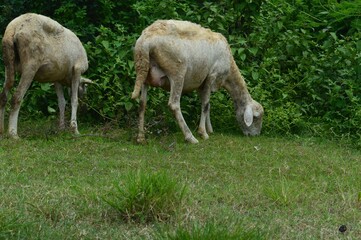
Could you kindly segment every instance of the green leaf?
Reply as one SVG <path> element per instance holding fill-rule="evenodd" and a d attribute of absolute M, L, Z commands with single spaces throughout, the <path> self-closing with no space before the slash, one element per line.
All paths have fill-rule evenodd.
<path fill-rule="evenodd" d="M 126 102 L 124 106 L 125 106 L 126 111 L 130 111 L 132 109 L 133 105 L 134 104 L 130 102 Z"/>
<path fill-rule="evenodd" d="M 44 84 L 40 84 L 40 86 L 41 90 L 45 91 L 49 91 L 51 87 L 50 83 L 42 83 Z"/>
<path fill-rule="evenodd" d="M 336 42 L 338 38 L 337 37 L 337 36 L 335 32 L 331 32 L 330 34 L 333 38 Z"/>
<path fill-rule="evenodd" d="M 57 111 L 55 109 L 49 106 L 48 105 L 47 109 L 49 113 L 54 113 Z"/>
<path fill-rule="evenodd" d="M 252 72 L 252 77 L 254 80 L 258 80 L 259 76 L 259 73 L 255 71 Z"/>
<path fill-rule="evenodd" d="M 131 71 L 134 67 L 134 61 L 128 60 L 128 65 Z"/>
<path fill-rule="evenodd" d="M 105 49 L 109 49 L 109 42 L 105 40 L 104 39 L 101 43 L 104 47 Z"/>
<path fill-rule="evenodd" d="M 293 54 L 294 50 L 294 46 L 292 44 L 288 44 L 286 45 L 286 49 L 288 53 L 289 54 Z"/>
<path fill-rule="evenodd" d="M 361 40 L 360 40 L 356 42 L 356 44 L 357 50 L 361 50 Z"/>
<path fill-rule="evenodd" d="M 246 58 L 246 54 L 241 54 L 240 57 L 243 62 Z"/>
<path fill-rule="evenodd" d="M 255 56 L 257 54 L 258 50 L 258 48 L 249 48 L 248 50 Z"/>

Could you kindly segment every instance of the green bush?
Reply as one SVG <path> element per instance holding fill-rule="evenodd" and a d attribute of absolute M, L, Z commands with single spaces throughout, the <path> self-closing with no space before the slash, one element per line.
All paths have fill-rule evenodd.
<path fill-rule="evenodd" d="M 88 42 L 85 46 L 88 53 L 89 63 L 90 66 L 87 72 L 87 76 L 96 82 L 88 87 L 86 102 L 90 108 L 95 111 L 96 115 L 103 117 L 105 119 L 113 119 L 118 120 L 123 118 L 129 111 L 134 110 L 134 103 L 130 98 L 130 90 L 133 86 L 134 72 L 134 66 L 132 49 L 135 39 L 135 35 L 127 35 L 122 25 L 116 24 L 113 29 L 102 26 L 97 29 L 97 36 L 94 42 Z"/>
<path fill-rule="evenodd" d="M 133 57 L 133 47 L 142 30 L 157 19 L 180 19 L 195 22 L 225 35 L 228 40 L 235 59 L 246 81 L 253 98 L 261 103 L 265 109 L 264 132 L 270 134 L 300 133 L 309 132 L 322 136 L 349 137 L 357 140 L 361 138 L 360 122 L 361 60 L 360 3 L 356 1 L 339 1 L 333 0 L 322 3 L 317 0 L 284 1 L 278 0 L 257 1 L 249 0 L 237 3 L 233 1 L 194 1 L 184 0 L 178 1 L 130 0 L 117 2 L 105 0 L 88 1 L 70 0 L 60 2 L 52 1 L 46 4 L 26 1 L 23 5 L 17 0 L 12 0 L 0 6 L 4 13 L 0 17 L 0 27 L 2 31 L 10 20 L 24 12 L 38 12 L 54 18 L 62 24 L 76 32 L 86 47 L 90 63 L 86 76 L 94 80 L 95 84 L 89 87 L 87 98 L 83 100 L 89 110 L 87 114 L 89 120 L 116 121 L 121 126 L 134 126 L 137 118 L 138 102 L 130 99 L 135 77 Z M 24 115 L 37 117 L 41 114 L 53 117 L 56 113 L 56 97 L 50 85 L 33 84 L 25 100 L 22 111 Z M 150 88 L 145 123 L 155 127 L 159 121 L 163 125 L 169 124 L 171 129 L 178 129 L 173 117 L 167 106 L 168 94 L 161 89 Z M 220 131 L 236 128 L 233 105 L 227 92 L 222 90 L 211 96 L 211 118 L 216 131 Z M 198 94 L 192 93 L 182 97 L 182 109 L 185 119 L 191 128 L 195 128 L 199 120 L 200 106 Z M 4 69 L 0 65 L 0 83 L 4 78 Z"/>
<path fill-rule="evenodd" d="M 184 203 L 186 191 L 186 187 L 175 180 L 165 173 L 146 173 L 141 171 L 129 173 L 123 181 L 114 185 L 114 189 L 105 196 L 104 195 L 103 200 L 118 212 L 123 220 L 127 221 L 144 223 L 148 222 L 169 220 L 173 216 L 181 211 Z"/>
<path fill-rule="evenodd" d="M 267 132 L 278 133 L 296 133 L 308 131 L 325 136 L 334 135 L 339 137 L 345 135 L 353 135 L 357 140 L 360 135 L 360 121 L 356 116 L 361 106 L 360 97 L 361 84 L 358 80 L 360 76 L 360 39 L 361 33 L 354 30 L 350 36 L 341 35 L 342 31 L 338 31 L 330 13 L 320 12 L 322 8 L 316 2 L 312 10 L 305 2 L 301 1 L 292 4 L 280 1 L 267 1 L 262 6 L 260 16 L 254 19 L 254 30 L 238 48 L 243 51 L 236 50 L 235 57 L 244 61 L 239 63 L 250 86 L 255 98 L 264 105 L 266 113 L 264 126 Z M 331 4 L 326 7 L 332 8 Z M 319 131 L 320 127 L 325 130 Z M 332 128 L 332 133 L 328 130 Z"/>

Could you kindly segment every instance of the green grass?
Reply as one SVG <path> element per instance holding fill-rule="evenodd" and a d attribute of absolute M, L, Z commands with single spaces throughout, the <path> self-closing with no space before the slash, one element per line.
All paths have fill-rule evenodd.
<path fill-rule="evenodd" d="M 148 223 L 158 221 L 167 221 L 171 219 L 171 217 L 181 211 L 184 200 L 186 189 L 184 184 L 182 185 L 178 183 L 175 179 L 164 172 L 145 172 L 144 171 L 131 172 L 127 175 L 125 180 L 121 182 L 116 182 L 113 189 L 102 199 L 117 211 L 118 211 L 124 221 L 136 223 Z"/>
<path fill-rule="evenodd" d="M 206 141 L 202 141 L 197 145 L 186 144 L 180 132 L 158 137 L 150 137 L 147 145 L 137 145 L 131 140 L 135 131 L 113 128 L 79 126 L 80 131 L 85 135 L 78 137 L 55 131 L 54 122 L 20 122 L 20 140 L 0 139 L 0 239 L 154 239 L 218 239 L 264 239 L 361 239 L 361 152 L 349 146 L 325 140 L 310 138 L 279 138 L 264 136 L 252 138 L 244 137 L 239 133 L 229 134 L 215 133 Z M 129 174 L 137 172 L 153 174 L 161 171 L 180 186 L 186 186 L 185 204 L 176 206 L 177 213 L 165 218 L 142 222 L 124 220 L 119 211 L 104 201 L 104 197 L 114 190 L 115 183 L 129 184 Z M 345 223 L 347 230 L 343 235 L 337 229 Z"/>

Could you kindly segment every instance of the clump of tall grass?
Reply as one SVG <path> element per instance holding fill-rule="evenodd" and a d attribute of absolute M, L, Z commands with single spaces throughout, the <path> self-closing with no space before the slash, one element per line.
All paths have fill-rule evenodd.
<path fill-rule="evenodd" d="M 156 221 L 163 221 L 168 220 L 182 209 L 185 198 L 186 186 L 177 182 L 174 178 L 163 172 L 149 173 L 139 171 L 130 173 L 126 176 L 124 180 L 118 183 L 114 184 L 113 190 L 103 197 L 102 199 L 120 214 L 123 220 L 133 222 L 138 222 L 142 223 Z"/>
<path fill-rule="evenodd" d="M 21 221 L 18 216 L 14 216 L 11 214 L 0 210 L 0 239 L 23 239 L 26 237 L 28 224 Z"/>
<path fill-rule="evenodd" d="M 160 231 L 156 234 L 155 239 L 180 240 L 256 240 L 265 239 L 264 235 L 257 230 L 253 229 L 247 230 L 242 227 L 242 224 L 234 224 L 227 226 L 226 225 L 213 222 L 208 222 L 205 224 L 193 224 L 189 227 L 181 226 L 177 228 L 173 231 Z"/>

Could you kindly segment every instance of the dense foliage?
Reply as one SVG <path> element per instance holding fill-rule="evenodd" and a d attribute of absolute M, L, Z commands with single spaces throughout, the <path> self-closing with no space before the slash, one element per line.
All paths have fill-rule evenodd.
<path fill-rule="evenodd" d="M 135 123 L 138 103 L 130 99 L 135 77 L 132 51 L 135 41 L 143 29 L 157 19 L 179 19 L 192 21 L 222 33 L 228 39 L 236 60 L 245 78 L 254 99 L 262 103 L 265 109 L 264 132 L 272 134 L 297 133 L 310 133 L 324 136 L 349 137 L 359 140 L 361 136 L 361 17 L 361 1 L 327 0 L 295 0 L 291 1 L 271 0 L 218 1 L 162 0 L 128 0 L 124 1 L 94 0 L 30 1 L 11 0 L 1 4 L 0 29 L 1 34 L 10 20 L 22 13 L 35 12 L 49 16 L 76 32 L 83 42 L 88 52 L 90 67 L 86 75 L 97 82 L 89 88 L 88 95 L 84 102 L 87 106 L 89 119 L 104 120 L 116 120 L 121 125 Z M 48 85 L 34 84 L 24 102 L 23 110 L 30 115 L 38 114 L 55 115 L 56 99 L 53 89 Z M 232 103 L 226 91 L 220 91 L 212 96 L 212 121 L 216 128 L 236 129 Z M 174 121 L 167 107 L 167 93 L 159 89 L 152 89 L 149 94 L 149 105 L 147 116 L 152 117 L 153 121 Z M 186 120 L 195 127 L 199 118 L 198 114 L 191 114 L 200 111 L 199 97 L 195 93 L 183 97 L 182 106 Z M 3 67 L 0 68 L 1 82 L 3 82 Z"/>

